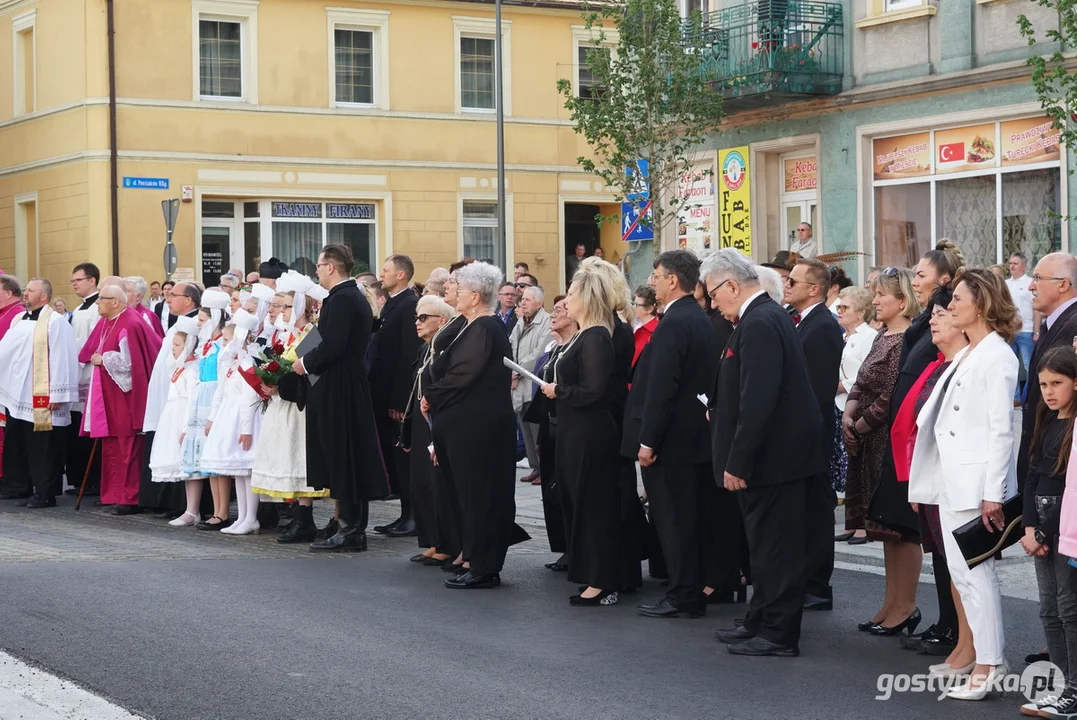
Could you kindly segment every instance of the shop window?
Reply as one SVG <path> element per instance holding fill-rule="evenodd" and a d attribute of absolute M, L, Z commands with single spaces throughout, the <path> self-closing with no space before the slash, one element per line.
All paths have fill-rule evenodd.
<path fill-rule="evenodd" d="M 997 252 L 996 204 L 995 175 L 941 181 L 936 184 L 936 238 L 948 238 L 961 249 L 969 265 L 983 267 L 995 264 Z"/>
<path fill-rule="evenodd" d="M 1002 233 L 1004 258 L 1017 251 L 1025 253 L 1032 263 L 1045 255 L 1061 250 L 1060 179 L 1058 170 L 1035 170 L 1027 172 L 1006 174 L 1002 176 Z"/>
<path fill-rule="evenodd" d="M 374 248 L 374 225 L 370 223 L 328 223 L 327 228 L 327 243 L 337 243 L 347 245 L 351 250 L 356 261 L 356 272 L 370 272 L 373 264 Z"/>
<path fill-rule="evenodd" d="M 877 255 L 876 264 L 906 267 L 914 267 L 919 259 L 931 246 L 930 186 L 926 183 L 880 187 L 875 189 L 875 233 L 877 245 Z"/>
<path fill-rule="evenodd" d="M 322 222 L 285 222 L 275 221 L 272 225 L 272 254 L 286 264 L 289 268 L 312 277 L 316 276 L 316 262 L 323 246 Z"/>
<path fill-rule="evenodd" d="M 202 202 L 202 207 L 201 214 L 203 218 L 233 218 L 235 215 L 235 203 L 232 201 L 207 201 Z"/>
<path fill-rule="evenodd" d="M 501 245 L 498 229 L 498 207 L 497 202 L 469 200 L 465 200 L 462 205 L 463 215 L 463 257 L 470 257 L 487 262 L 499 267 L 504 267 L 504 249 Z"/>

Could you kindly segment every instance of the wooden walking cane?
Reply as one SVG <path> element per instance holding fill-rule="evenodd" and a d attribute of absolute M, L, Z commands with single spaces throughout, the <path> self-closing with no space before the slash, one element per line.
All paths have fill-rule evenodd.
<path fill-rule="evenodd" d="M 76 504 L 74 510 L 79 511 L 84 492 L 100 440 L 99 438 L 94 440 L 93 444 L 82 482 L 80 486 Z"/>

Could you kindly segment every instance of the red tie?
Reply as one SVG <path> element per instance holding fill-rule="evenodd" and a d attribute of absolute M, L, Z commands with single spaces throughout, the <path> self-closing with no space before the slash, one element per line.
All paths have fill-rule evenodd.
<path fill-rule="evenodd" d="M 735 328 L 736 328 L 739 323 L 739 318 L 731 321 L 732 326 Z"/>
<path fill-rule="evenodd" d="M 801 321 L 801 316 L 798 312 L 792 316 L 792 319 L 795 325 L 799 325 Z"/>

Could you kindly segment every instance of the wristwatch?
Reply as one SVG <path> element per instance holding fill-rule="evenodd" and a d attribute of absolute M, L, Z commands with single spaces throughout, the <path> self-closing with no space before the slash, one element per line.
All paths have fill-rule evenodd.
<path fill-rule="evenodd" d="M 1043 545 L 1047 543 L 1047 538 L 1041 530 L 1038 527 L 1034 529 L 1034 539 L 1038 544 Z"/>

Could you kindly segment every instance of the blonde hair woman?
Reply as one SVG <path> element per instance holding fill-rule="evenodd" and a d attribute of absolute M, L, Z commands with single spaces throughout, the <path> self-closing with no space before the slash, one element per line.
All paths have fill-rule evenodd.
<path fill-rule="evenodd" d="M 568 315 L 580 328 L 554 362 L 552 381 L 541 386 L 546 398 L 555 399 L 559 430 L 555 464 L 556 480 L 572 509 L 571 527 L 567 528 L 569 565 L 568 580 L 587 586 L 579 593 L 569 598 L 570 604 L 578 606 L 614 605 L 620 590 L 632 582 L 625 577 L 620 559 L 619 429 L 613 415 L 615 356 L 613 337 L 616 310 L 622 302 L 627 310 L 623 288 L 624 282 L 615 269 L 599 259 L 589 258 L 581 263 L 574 276 L 566 298 Z"/>

